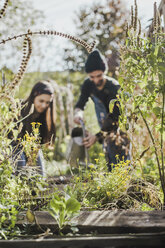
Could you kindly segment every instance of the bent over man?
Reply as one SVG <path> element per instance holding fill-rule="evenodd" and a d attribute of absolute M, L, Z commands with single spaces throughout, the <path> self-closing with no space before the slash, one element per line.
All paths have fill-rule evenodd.
<path fill-rule="evenodd" d="M 107 67 L 105 59 L 99 51 L 95 50 L 89 55 L 85 64 L 85 70 L 88 75 L 88 78 L 84 82 L 81 88 L 81 93 L 77 103 L 76 104 L 75 109 L 74 122 L 80 125 L 80 119 L 83 119 L 83 112 L 85 105 L 90 97 L 94 102 L 96 114 L 99 125 L 102 129 L 104 121 L 106 117 L 109 112 L 109 105 L 110 101 L 117 98 L 118 91 L 120 87 L 119 83 L 113 78 L 105 76 L 105 74 Z M 116 154 L 113 148 L 110 143 L 106 148 L 106 151 L 108 159 L 108 165 L 110 171 L 111 169 L 111 164 L 117 163 L 116 158 Z M 92 146 L 97 140 L 100 140 L 100 133 L 94 135 L 89 133 L 84 140 L 84 145 L 88 148 Z M 115 102 L 111 116 L 115 123 L 117 122 L 120 114 L 119 109 Z"/>

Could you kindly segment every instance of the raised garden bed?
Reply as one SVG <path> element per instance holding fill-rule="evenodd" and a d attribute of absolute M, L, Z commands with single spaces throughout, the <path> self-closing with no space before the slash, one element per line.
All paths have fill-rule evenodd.
<path fill-rule="evenodd" d="M 77 221 L 77 226 L 79 230 L 79 236 L 74 236 L 68 237 L 66 236 L 48 235 L 44 237 L 41 235 L 35 235 L 35 237 L 32 235 L 29 240 L 25 236 L 20 240 L 0 241 L 0 248 L 6 248 L 8 247 L 13 248 L 27 248 L 31 247 L 40 248 L 57 248 L 55 247 L 62 248 L 81 247 L 85 248 L 92 247 L 96 248 L 99 247 L 103 248 L 114 247 L 129 247 L 133 248 L 140 247 L 164 247 L 165 241 L 165 212 L 158 211 L 144 212 L 120 211 L 82 211 L 79 216 L 74 218 L 74 222 Z M 38 229 L 38 225 L 46 231 L 49 228 L 53 233 L 57 228 L 57 224 L 53 217 L 47 212 L 39 212 L 35 212 L 37 225 L 32 224 L 32 229 Z M 25 222 L 29 225 L 25 217 L 24 219 L 18 221 L 17 224 L 20 228 Z"/>
<path fill-rule="evenodd" d="M 147 234 L 131 235 L 133 234 L 125 235 L 113 235 L 93 237 L 82 237 L 62 238 L 64 237 L 52 239 L 38 240 L 24 240 L 4 241 L 0 241 L 0 247 L 3 248 L 58 248 L 78 248 L 76 247 L 85 248 L 113 248 L 117 247 L 128 248 L 134 248 L 138 247 L 143 248 L 149 247 L 147 248 L 156 247 L 164 247 L 165 239 L 165 234 L 155 234 L 157 235 L 150 233 L 152 234 Z"/>
<path fill-rule="evenodd" d="M 111 211 L 81 211 L 79 216 L 74 218 L 72 222 L 76 222 L 76 226 L 77 226 L 81 234 L 87 234 L 91 232 L 96 232 L 96 230 L 98 234 L 118 234 L 125 233 L 123 234 L 134 233 L 152 233 L 165 232 L 165 211 L 148 211 L 144 212 L 134 211 L 129 211 L 123 210 L 125 211 L 113 210 L 115 211 L 109 210 Z M 35 211 L 35 215 L 37 222 L 40 226 L 46 230 L 46 227 L 52 230 L 56 230 L 58 227 L 56 222 L 54 218 L 46 211 Z M 17 225 L 21 226 L 24 222 L 28 223 L 25 216 L 25 218 L 17 222 Z"/>

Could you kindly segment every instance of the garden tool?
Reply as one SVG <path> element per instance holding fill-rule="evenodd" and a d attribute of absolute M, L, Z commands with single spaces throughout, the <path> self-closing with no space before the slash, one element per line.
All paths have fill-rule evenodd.
<path fill-rule="evenodd" d="M 83 122 L 83 121 L 80 122 L 81 126 L 82 127 L 77 127 L 73 128 L 71 135 L 71 139 L 68 145 L 67 154 L 66 153 L 66 158 L 69 164 L 73 167 L 78 167 L 79 165 L 86 166 L 86 163 L 87 165 L 89 159 L 88 158 L 88 153 L 87 149 L 83 144 L 83 139 L 85 136 L 85 126 Z"/>
<path fill-rule="evenodd" d="M 86 136 L 85 125 L 83 121 L 83 120 L 80 119 L 80 124 L 82 128 L 83 134 L 83 140 Z M 85 151 L 85 156 L 86 164 L 90 163 L 89 162 L 89 156 L 88 151 L 86 147 L 84 147 Z"/>

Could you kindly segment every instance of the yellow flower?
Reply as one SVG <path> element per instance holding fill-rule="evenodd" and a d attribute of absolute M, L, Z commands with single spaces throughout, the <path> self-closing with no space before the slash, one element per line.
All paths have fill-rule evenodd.
<path fill-rule="evenodd" d="M 78 176 L 77 178 L 78 182 L 80 179 Z"/>
<path fill-rule="evenodd" d="M 100 186 L 97 186 L 97 189 L 100 190 Z"/>
<path fill-rule="evenodd" d="M 111 195 L 111 194 L 108 190 L 106 193 L 108 197 Z"/>
<path fill-rule="evenodd" d="M 34 126 L 36 125 L 36 122 L 32 122 L 31 125 Z"/>
<path fill-rule="evenodd" d="M 104 157 L 104 153 L 99 153 L 99 156 Z"/>
<path fill-rule="evenodd" d="M 34 128 L 34 130 L 32 130 L 36 133 L 39 133 L 39 129 L 38 128 Z"/>
<path fill-rule="evenodd" d="M 89 164 L 89 168 L 93 169 L 94 167 L 94 165 L 93 164 Z"/>
<path fill-rule="evenodd" d="M 29 135 L 29 138 L 27 135 L 26 140 L 30 142 L 32 139 Z"/>
<path fill-rule="evenodd" d="M 95 159 L 96 163 L 98 163 L 99 159 Z"/>
<path fill-rule="evenodd" d="M 41 126 L 42 124 L 43 123 L 37 122 L 37 125 Z"/>
<path fill-rule="evenodd" d="M 87 175 L 90 180 L 91 178 L 91 174 L 90 173 Z"/>

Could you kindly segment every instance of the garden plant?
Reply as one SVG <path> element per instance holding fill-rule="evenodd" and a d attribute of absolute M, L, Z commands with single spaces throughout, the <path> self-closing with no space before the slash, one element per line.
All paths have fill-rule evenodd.
<path fill-rule="evenodd" d="M 120 49 L 121 62 L 119 80 L 121 87 L 118 98 L 121 112 L 120 121 L 120 127 L 128 133 L 132 146 L 132 159 L 127 161 L 117 159 L 117 164 L 112 164 L 112 172 L 108 171 L 105 155 L 100 152 L 101 145 L 97 145 L 88 152 L 93 161 L 76 169 L 69 166 L 69 183 L 61 188 L 56 185 L 51 186 L 50 181 L 38 174 L 34 166 L 38 152 L 41 147 L 39 136 L 39 129 L 40 123 L 32 122 L 32 133 L 28 133 L 21 139 L 17 139 L 21 125 L 21 119 L 20 114 L 22 106 L 17 92 L 22 83 L 29 60 L 32 54 L 32 44 L 34 36 L 60 36 L 70 40 L 82 46 L 90 53 L 95 46 L 95 42 L 89 44 L 79 38 L 53 30 L 37 31 L 28 30 L 27 32 L 9 37 L 0 41 L 1 48 L 12 40 L 23 39 L 23 56 L 18 72 L 11 80 L 7 80 L 8 76 L 2 70 L 2 78 L 0 86 L 0 202 L 0 239 L 17 239 L 22 235 L 26 236 L 30 232 L 26 223 L 23 230 L 18 228 L 17 221 L 21 214 L 26 217 L 28 224 L 36 224 L 42 233 L 43 229 L 36 223 L 35 210 L 49 211 L 57 223 L 58 229 L 53 232 L 62 235 L 66 226 L 72 226 L 71 230 L 75 231 L 72 218 L 78 215 L 80 210 L 111 210 L 118 209 L 142 211 L 160 209 L 165 206 L 165 171 L 164 167 L 165 135 L 165 41 L 159 15 L 155 3 L 154 8 L 154 16 L 152 32 L 146 36 L 141 33 L 141 26 L 137 14 L 137 5 L 135 1 L 135 9 L 132 8 L 131 24 L 127 25 L 125 42 Z M 58 141 L 64 146 L 66 135 L 71 133 L 71 119 L 73 108 L 73 95 L 77 95 L 77 88 L 67 88 L 62 85 L 65 75 L 56 73 L 61 83 L 59 87 L 52 77 L 51 82 L 56 86 L 57 102 L 60 106 L 58 110 L 61 132 L 55 144 L 55 150 Z M 13 159 L 13 149 L 12 142 L 18 143 L 26 154 L 28 161 L 27 166 L 18 173 L 16 166 L 17 161 Z M 80 73 L 71 74 L 74 83 L 83 78 Z M 4 16 L 9 1 L 6 0 L 0 14 L 0 19 Z M 54 157 L 46 146 L 45 150 L 52 164 L 51 156 Z M 87 120 L 91 118 L 92 107 L 89 107 Z M 31 74 L 27 74 L 25 84 L 31 78 Z M 67 129 L 65 125 L 65 115 L 68 115 Z M 63 102 L 63 98 L 66 105 L 66 114 Z"/>
<path fill-rule="evenodd" d="M 147 164 L 147 159 L 143 160 L 144 156 L 151 158 L 154 171 L 156 164 L 159 176 L 158 180 L 160 184 L 163 195 L 163 203 L 165 206 L 165 166 L 164 162 L 165 154 L 165 51 L 165 45 L 164 32 L 161 24 L 161 20 L 155 2 L 154 7 L 154 17 L 150 31 L 147 35 L 141 32 L 141 25 L 138 17 L 136 0 L 135 3 L 135 9 L 132 8 L 131 24 L 127 25 L 125 44 L 121 48 L 121 61 L 119 81 L 122 89 L 120 93 L 120 103 L 122 115 L 121 118 L 121 122 L 128 131 L 132 140 L 132 155 L 135 162 L 140 164 L 143 171 Z M 139 135 L 139 139 L 134 138 Z M 137 143 L 141 144 L 139 148 Z"/>
<path fill-rule="evenodd" d="M 23 45 L 23 55 L 20 67 L 18 72 L 13 79 L 8 82 L 6 79 L 5 75 L 2 71 L 2 81 L 0 87 L 0 113 L 1 117 L 0 124 L 0 180 L 1 184 L 0 195 L 0 225 L 1 229 L 0 234 L 0 238 L 6 239 L 10 236 L 11 237 L 20 233 L 19 229 L 15 226 L 19 211 L 22 210 L 26 210 L 31 212 L 30 208 L 33 202 L 34 195 L 42 194 L 42 190 L 45 190 L 45 184 L 43 180 L 32 173 L 30 168 L 33 164 L 36 157 L 36 153 L 40 147 L 40 143 L 38 139 L 38 127 L 40 124 L 36 123 L 32 123 L 33 127 L 33 133 L 29 134 L 27 133 L 23 140 L 16 140 L 21 126 L 20 114 L 21 108 L 21 104 L 19 99 L 15 98 L 16 91 L 20 85 L 27 67 L 27 65 L 32 53 L 32 41 L 30 37 L 34 35 L 59 36 L 66 38 L 78 43 L 86 48 L 89 53 L 93 49 L 95 42 L 90 45 L 76 37 L 56 31 L 41 31 L 33 32 L 29 30 L 27 32 L 19 35 L 14 35 L 0 41 L 0 45 L 3 46 L 8 42 L 12 40 L 16 40 L 20 38 L 24 38 Z M 29 169 L 17 175 L 15 165 L 17 161 L 13 162 L 13 148 L 11 144 L 15 141 L 18 142 L 26 152 L 29 159 Z M 9 1 L 6 0 L 0 12 L 0 20 L 4 17 Z M 25 203 L 30 199 L 29 203 Z M 22 204 L 20 205 L 21 200 L 22 200 Z M 10 135 L 12 132 L 12 138 Z"/>

